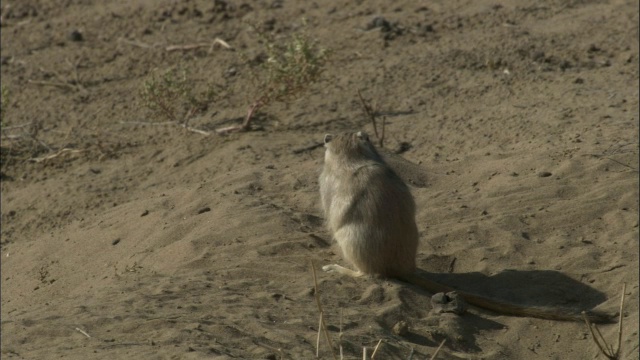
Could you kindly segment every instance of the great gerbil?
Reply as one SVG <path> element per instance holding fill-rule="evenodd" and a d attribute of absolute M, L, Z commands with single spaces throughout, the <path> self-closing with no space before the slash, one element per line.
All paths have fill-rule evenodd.
<path fill-rule="evenodd" d="M 583 321 L 581 312 L 570 309 L 545 307 L 529 307 L 505 303 L 461 291 L 425 278 L 416 274 L 416 256 L 419 239 L 415 218 L 415 203 L 407 185 L 387 164 L 363 131 L 336 135 L 325 135 L 325 152 L 324 167 L 319 179 L 321 201 L 328 228 L 340 247 L 346 261 L 354 265 L 357 272 L 336 264 L 323 266 L 323 270 L 352 276 L 377 275 L 396 278 L 421 287 L 432 293 L 456 291 L 469 304 L 507 315 L 531 317 L 555 320 Z M 593 322 L 609 322 L 612 315 L 591 312 L 586 314 Z"/>

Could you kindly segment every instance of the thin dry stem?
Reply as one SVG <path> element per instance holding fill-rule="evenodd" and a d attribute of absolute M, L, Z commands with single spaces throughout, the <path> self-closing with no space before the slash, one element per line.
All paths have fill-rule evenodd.
<path fill-rule="evenodd" d="M 618 360 L 620 356 L 622 337 L 623 311 L 626 288 L 626 283 L 623 283 L 619 314 L 618 333 L 617 346 L 614 350 L 613 346 L 607 343 L 596 324 L 592 324 L 586 315 L 586 312 L 582 312 L 583 317 L 586 324 L 589 329 L 593 339 L 602 354 L 610 360 Z"/>
<path fill-rule="evenodd" d="M 371 360 L 374 360 L 378 350 L 382 343 L 382 339 L 380 339 L 375 347 L 371 356 Z"/>
<path fill-rule="evenodd" d="M 180 125 L 184 128 L 189 131 L 197 133 L 202 135 L 207 136 L 211 135 L 211 133 L 206 131 L 191 127 L 184 124 L 185 125 Z"/>
<path fill-rule="evenodd" d="M 317 276 L 314 263 L 311 260 L 311 267 L 313 275 L 314 281 L 314 289 L 315 289 L 314 293 L 316 301 L 317 306 L 320 313 L 321 321 L 321 327 L 325 336 L 326 340 L 329 345 L 333 359 L 337 360 L 337 358 L 333 348 L 333 344 L 326 328 L 323 316 L 324 314 L 322 306 L 320 300 L 319 296 L 319 292 L 317 280 Z"/>
<path fill-rule="evenodd" d="M 362 95 L 360 90 L 358 88 L 357 92 L 363 111 L 367 117 L 371 120 L 376 138 L 378 139 L 378 144 L 380 148 L 384 147 L 385 128 L 386 122 L 386 118 L 384 115 L 382 118 L 382 127 L 381 132 L 378 132 L 377 121 L 377 113 L 368 101 L 364 99 Z"/>
<path fill-rule="evenodd" d="M 243 129 L 242 125 L 231 125 L 233 126 L 222 127 L 224 128 L 219 128 L 215 130 L 217 134 L 221 135 L 225 135 L 229 133 L 238 131 L 242 131 Z"/>
<path fill-rule="evenodd" d="M 581 312 L 587 325 L 589 329 L 593 339 L 599 349 L 603 355 L 610 359 L 616 359 L 611 355 L 613 354 L 609 354 L 608 350 L 609 349 L 605 350 L 605 346 L 602 345 L 599 338 L 597 337 L 595 332 L 594 331 L 593 327 L 597 328 L 595 324 L 591 324 L 585 312 Z"/>
<path fill-rule="evenodd" d="M 31 158 L 30 161 L 38 163 L 45 161 L 50 160 L 66 153 L 79 153 L 84 151 L 85 150 L 80 150 L 68 148 L 63 148 L 53 154 L 38 158 Z"/>
<path fill-rule="evenodd" d="M 321 335 L 323 323 L 323 315 L 321 312 L 319 315 L 319 321 L 317 337 L 316 344 L 316 358 L 319 358 L 319 354 L 320 342 Z"/>
<path fill-rule="evenodd" d="M 238 131 L 245 131 L 249 130 L 251 122 L 254 116 L 258 109 L 264 105 L 264 102 L 261 100 L 257 100 L 249 106 L 246 117 L 241 125 L 233 125 L 221 128 L 216 129 L 216 133 L 222 135 Z"/>
<path fill-rule="evenodd" d="M 624 283 L 623 282 L 621 299 L 619 313 L 619 319 L 618 336 L 618 340 L 617 347 L 616 356 L 619 356 L 621 349 L 623 321 L 623 310 L 625 298 L 626 287 L 626 283 Z"/>
<path fill-rule="evenodd" d="M 31 80 L 26 81 L 31 84 L 45 86 L 52 86 L 56 87 L 67 88 L 72 90 L 76 90 L 77 88 L 73 85 L 67 83 L 59 82 L 43 81 Z"/>
<path fill-rule="evenodd" d="M 165 51 L 169 52 L 176 51 L 187 51 L 201 48 L 205 47 L 209 47 L 209 51 L 213 51 L 212 50 L 216 44 L 218 44 L 225 48 L 230 50 L 233 49 L 227 42 L 219 38 L 215 38 L 212 42 L 203 43 L 199 43 L 179 45 L 170 45 L 165 47 Z"/>
<path fill-rule="evenodd" d="M 79 332 L 88 338 L 91 338 L 91 336 L 86 332 L 78 327 L 76 327 L 75 330 Z"/>
<path fill-rule="evenodd" d="M 342 330 L 343 318 L 343 310 L 341 307 L 340 312 L 340 321 L 338 341 L 339 351 L 340 359 L 342 360 L 343 358 L 343 353 L 342 340 L 343 334 Z"/>
<path fill-rule="evenodd" d="M 446 341 L 446 339 L 444 339 L 440 344 L 430 359 L 431 360 L 435 360 L 436 357 L 442 348 Z"/>

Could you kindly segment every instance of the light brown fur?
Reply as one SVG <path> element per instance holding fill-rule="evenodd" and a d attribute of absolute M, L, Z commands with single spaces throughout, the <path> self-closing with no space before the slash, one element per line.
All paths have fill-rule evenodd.
<path fill-rule="evenodd" d="M 413 273 L 415 269 L 415 259 L 418 243 L 418 232 L 415 220 L 415 204 L 408 187 L 383 161 L 364 133 L 336 136 L 328 145 L 325 157 L 325 167 L 320 178 L 322 202 L 324 207 L 328 226 L 342 250 L 345 258 L 352 263 L 363 273 L 390 276 L 399 276 Z"/>
<path fill-rule="evenodd" d="M 431 292 L 449 292 L 455 289 L 416 275 L 416 254 L 419 241 L 415 217 L 415 202 L 405 182 L 386 164 L 364 132 L 325 136 L 325 156 L 324 167 L 319 179 L 321 200 L 328 228 L 340 247 L 346 261 L 354 265 L 357 272 L 338 265 L 325 265 L 322 270 L 353 276 L 378 275 L 397 278 L 421 287 Z M 533 317 L 556 320 L 583 320 L 580 312 L 568 309 L 518 306 L 455 290 L 470 304 L 507 315 Z M 610 322 L 611 315 L 596 313 L 588 313 L 593 322 Z"/>

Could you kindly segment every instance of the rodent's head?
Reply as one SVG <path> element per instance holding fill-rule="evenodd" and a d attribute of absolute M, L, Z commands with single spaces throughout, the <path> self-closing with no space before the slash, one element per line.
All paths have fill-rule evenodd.
<path fill-rule="evenodd" d="M 326 134 L 324 138 L 324 145 L 326 149 L 325 154 L 325 161 L 329 161 L 333 159 L 338 160 L 354 161 L 363 160 L 369 160 L 382 161 L 380 156 L 374 146 L 370 141 L 368 134 L 362 131 L 339 134 L 339 135 Z"/>

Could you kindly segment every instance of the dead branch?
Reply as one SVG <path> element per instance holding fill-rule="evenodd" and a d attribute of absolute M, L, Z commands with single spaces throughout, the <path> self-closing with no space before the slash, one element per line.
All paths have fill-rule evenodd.
<path fill-rule="evenodd" d="M 260 107 L 264 106 L 264 100 L 258 100 L 249 106 L 248 110 L 247 115 L 241 125 L 233 125 L 217 129 L 216 128 L 216 133 L 222 135 L 238 131 L 245 131 L 249 130 L 252 118 Z"/>
<path fill-rule="evenodd" d="M 169 52 L 176 51 L 186 51 L 193 50 L 205 47 L 209 47 L 209 52 L 211 52 L 216 44 L 218 44 L 227 49 L 232 50 L 233 48 L 225 41 L 221 39 L 217 38 L 210 43 L 199 43 L 179 45 L 170 45 L 165 47 L 165 51 Z"/>
<path fill-rule="evenodd" d="M 48 155 L 43 157 L 37 158 L 33 158 L 29 159 L 30 161 L 38 163 L 52 159 L 62 155 L 66 153 L 70 153 L 71 154 L 84 152 L 84 150 L 80 150 L 68 148 L 59 149 L 56 153 Z"/>
<path fill-rule="evenodd" d="M 197 133 L 202 135 L 207 136 L 211 135 L 211 133 L 206 131 L 191 127 L 184 124 L 180 125 L 180 126 L 189 131 Z"/>

